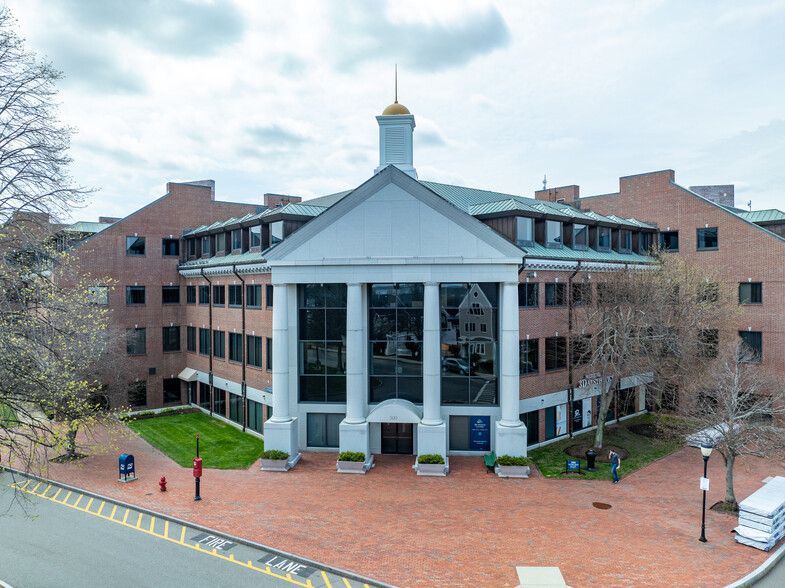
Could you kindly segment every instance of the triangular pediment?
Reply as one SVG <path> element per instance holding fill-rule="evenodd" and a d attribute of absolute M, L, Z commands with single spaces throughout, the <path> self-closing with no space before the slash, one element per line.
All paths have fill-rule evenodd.
<path fill-rule="evenodd" d="M 317 217 L 307 223 L 265 255 L 272 266 L 315 263 L 339 263 L 343 260 L 354 263 L 361 259 L 376 260 L 406 259 L 408 264 L 420 258 L 432 264 L 453 263 L 458 259 L 468 263 L 481 260 L 485 263 L 510 263 L 523 257 L 522 251 L 482 222 L 460 210 L 415 180 L 393 166 L 388 166 Z"/>

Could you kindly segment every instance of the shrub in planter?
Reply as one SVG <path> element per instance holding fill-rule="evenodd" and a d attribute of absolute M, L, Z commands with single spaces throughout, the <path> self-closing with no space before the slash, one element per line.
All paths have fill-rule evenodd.
<path fill-rule="evenodd" d="M 444 457 L 439 454 L 424 454 L 418 456 L 417 461 L 420 464 L 444 464 L 445 462 Z"/>
<path fill-rule="evenodd" d="M 343 451 L 338 454 L 338 461 L 355 462 L 365 462 L 365 455 L 363 452 L 359 452 Z"/>
<path fill-rule="evenodd" d="M 533 463 L 531 458 L 526 457 L 522 456 L 518 456 L 502 455 L 497 458 L 497 464 L 500 466 L 528 466 Z"/>
<path fill-rule="evenodd" d="M 262 453 L 262 459 L 269 460 L 288 460 L 289 454 L 283 451 L 279 450 L 267 450 Z"/>

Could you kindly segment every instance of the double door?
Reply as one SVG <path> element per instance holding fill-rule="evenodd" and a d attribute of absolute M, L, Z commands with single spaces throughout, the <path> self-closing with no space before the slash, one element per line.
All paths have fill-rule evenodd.
<path fill-rule="evenodd" d="M 413 423 L 381 423 L 382 449 L 382 454 L 413 454 Z"/>

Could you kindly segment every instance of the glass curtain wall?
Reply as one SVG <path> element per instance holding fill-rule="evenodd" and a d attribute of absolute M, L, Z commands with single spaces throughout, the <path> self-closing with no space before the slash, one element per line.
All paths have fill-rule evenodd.
<path fill-rule="evenodd" d="M 494 283 L 473 283 L 469 284 L 441 284 L 440 289 L 441 365 L 442 369 L 441 387 L 442 404 L 478 404 L 493 405 L 498 404 L 498 355 L 497 351 L 498 335 L 498 285 Z"/>
<path fill-rule="evenodd" d="M 346 284 L 305 284 L 298 287 L 299 338 L 299 396 L 301 402 L 346 402 Z"/>
<path fill-rule="evenodd" d="M 369 402 L 375 403 L 394 398 L 400 398 L 422 405 L 423 391 L 422 374 L 423 299 L 425 287 L 418 283 L 404 284 L 373 284 L 369 286 L 369 327 L 370 369 Z"/>

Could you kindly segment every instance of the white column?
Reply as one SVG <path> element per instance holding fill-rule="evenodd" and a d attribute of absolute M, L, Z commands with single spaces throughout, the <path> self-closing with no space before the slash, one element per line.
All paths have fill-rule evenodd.
<path fill-rule="evenodd" d="M 517 282 L 506 282 L 502 284 L 501 309 L 501 336 L 500 397 L 501 419 L 499 424 L 508 427 L 516 427 L 521 425 L 519 414 L 520 397 L 519 388 L 519 312 L 517 298 Z"/>
<path fill-rule="evenodd" d="M 439 293 L 438 284 L 434 282 L 425 282 L 424 287 L 423 349 L 423 413 L 422 424 L 429 426 L 442 424 L 443 420 L 441 416 L 440 387 L 441 380 L 440 369 L 440 330 Z"/>
<path fill-rule="evenodd" d="M 288 289 L 286 284 L 274 284 L 273 291 L 273 372 L 272 376 L 273 392 L 273 416 L 269 421 L 279 423 L 285 423 L 291 420 L 290 410 L 289 387 L 289 336 L 288 313 Z"/>
<path fill-rule="evenodd" d="M 366 347 L 364 343 L 362 327 L 364 314 L 363 310 L 361 285 L 356 283 L 347 284 L 346 343 L 346 382 L 347 398 L 346 417 L 344 422 L 348 424 L 361 424 L 365 422 L 364 406 L 365 379 L 363 355 Z"/>

